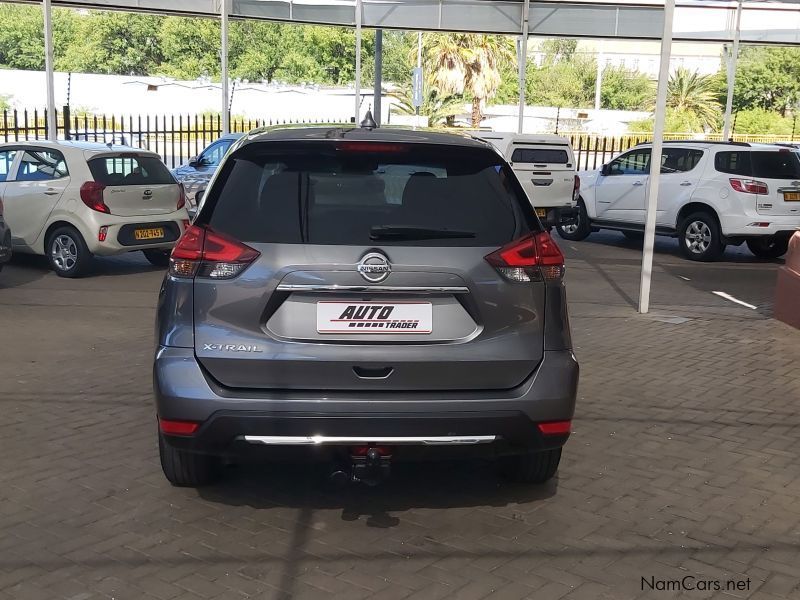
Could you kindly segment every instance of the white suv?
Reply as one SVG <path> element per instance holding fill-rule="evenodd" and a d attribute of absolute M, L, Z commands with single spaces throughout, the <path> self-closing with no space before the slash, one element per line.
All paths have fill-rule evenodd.
<path fill-rule="evenodd" d="M 756 257 L 777 258 L 787 252 L 789 236 L 800 227 L 800 158 L 795 150 L 786 147 L 728 142 L 665 142 L 661 159 L 661 171 L 655 233 L 679 238 L 682 253 L 689 259 L 707 261 L 719 259 L 726 245 L 739 245 L 744 241 Z M 557 227 L 562 238 L 580 241 L 599 229 L 617 229 L 631 239 L 641 239 L 644 229 L 651 146 L 644 143 L 624 153 L 598 170 L 581 172 L 581 192 L 578 221 L 574 224 Z"/>
<path fill-rule="evenodd" d="M 473 136 L 491 143 L 509 161 L 537 215 L 546 226 L 574 222 L 580 185 L 580 180 L 576 173 L 577 169 L 572 148 L 567 138 L 549 134 L 515 134 L 478 131 L 473 132 Z"/>
<path fill-rule="evenodd" d="M 153 265 L 167 267 L 171 249 L 188 224 L 188 216 L 183 188 L 170 173 L 157 154 L 128 147 L 79 142 L 28 141 L 0 144 L 0 189 L 0 196 L 5 208 L 5 219 L 12 232 L 13 251 L 46 255 L 57 274 L 64 277 L 76 277 L 85 273 L 94 255 L 104 256 L 140 250 Z"/>

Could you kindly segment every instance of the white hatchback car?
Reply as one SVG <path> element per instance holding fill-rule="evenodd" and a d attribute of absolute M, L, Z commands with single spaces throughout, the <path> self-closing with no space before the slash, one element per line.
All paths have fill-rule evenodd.
<path fill-rule="evenodd" d="M 787 251 L 789 238 L 800 226 L 800 157 L 794 149 L 775 145 L 726 142 L 687 141 L 683 142 L 665 142 L 661 158 L 661 171 L 655 233 L 679 238 L 682 253 L 689 259 L 707 261 L 719 259 L 726 245 L 739 245 L 744 241 L 753 254 L 762 258 L 778 258 Z M 600 228 L 618 230 L 631 239 L 641 239 L 645 222 L 647 186 L 650 166 L 651 146 L 644 143 L 622 154 L 598 170 L 580 172 L 581 184 L 578 221 L 573 225 L 558 226 L 558 232 L 564 239 L 581 240 Z"/>
<path fill-rule="evenodd" d="M 82 142 L 19 141 L 0 145 L 0 187 L 0 196 L 5 208 L 5 219 L 12 231 L 13 251 L 46 255 L 57 274 L 64 277 L 76 277 L 85 273 L 94 255 L 105 256 L 140 250 L 156 266 L 167 266 L 171 249 L 188 224 L 185 194 L 182 187 L 170 173 L 157 154 L 128 147 Z"/>

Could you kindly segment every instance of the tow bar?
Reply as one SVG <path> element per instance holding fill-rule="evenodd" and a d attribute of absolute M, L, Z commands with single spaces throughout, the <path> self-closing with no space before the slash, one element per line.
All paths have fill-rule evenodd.
<path fill-rule="evenodd" d="M 386 446 L 356 446 L 350 448 L 350 459 L 349 472 L 342 469 L 335 470 L 330 476 L 332 482 L 339 485 L 343 485 L 348 482 L 362 483 L 368 486 L 375 486 L 390 476 L 392 452 L 391 448 Z"/>

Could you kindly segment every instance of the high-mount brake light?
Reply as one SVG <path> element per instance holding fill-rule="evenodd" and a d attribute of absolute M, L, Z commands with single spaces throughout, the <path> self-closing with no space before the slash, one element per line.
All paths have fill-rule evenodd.
<path fill-rule="evenodd" d="M 564 256 L 548 232 L 541 231 L 536 233 L 529 234 L 513 241 L 485 257 L 486 261 L 497 269 L 500 274 L 509 281 L 520 283 L 535 281 L 560 281 L 565 273 Z"/>
<path fill-rule="evenodd" d="M 202 226 L 190 225 L 184 232 L 172 252 L 170 260 L 170 275 L 179 278 L 201 277 L 220 280 L 235 278 L 260 255 L 258 251 L 235 239 Z"/>
<path fill-rule="evenodd" d="M 393 153 L 406 152 L 411 148 L 406 144 L 387 143 L 375 142 L 351 141 L 344 141 L 336 144 L 336 150 L 348 152 L 383 153 Z"/>

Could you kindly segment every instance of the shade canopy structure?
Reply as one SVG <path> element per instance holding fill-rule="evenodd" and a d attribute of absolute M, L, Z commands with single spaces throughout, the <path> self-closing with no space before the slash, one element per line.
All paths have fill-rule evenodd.
<path fill-rule="evenodd" d="M 729 133 L 733 85 L 739 44 L 800 45 L 800 0 L 196 0 L 10 0 L 42 6 L 44 10 L 48 117 L 52 121 L 55 113 L 53 94 L 53 51 L 51 17 L 52 6 L 217 18 L 221 20 L 221 58 L 223 131 L 228 125 L 229 104 L 228 87 L 228 24 L 230 19 L 252 19 L 354 27 L 356 31 L 355 97 L 354 122 L 358 122 L 360 107 L 361 33 L 363 28 L 482 33 L 519 36 L 520 72 L 519 132 L 522 128 L 525 101 L 524 85 L 527 42 L 530 36 L 569 38 L 656 40 L 662 42 L 654 124 L 653 157 L 661 154 L 672 41 L 731 43 L 731 51 L 726 51 L 729 90 L 725 115 L 725 135 Z M 640 289 L 639 312 L 646 313 L 649 309 L 660 161 L 652 160 L 649 175 Z M 55 136 L 55 126 L 52 122 L 48 129 L 50 136 Z"/>
<path fill-rule="evenodd" d="M 525 0 L 360 0 L 228 0 L 230 19 L 258 19 L 347 26 L 356 26 L 356 5 L 361 4 L 361 27 L 370 28 L 439 31 L 466 31 L 518 35 L 523 33 Z M 538 0 L 529 2 L 529 27 L 530 35 L 560 37 L 660 40 L 663 33 L 664 0 Z M 741 17 L 741 44 L 800 44 L 800 3 L 796 0 L 769 1 L 747 0 L 744 4 Z M 713 0 L 681 0 L 676 2 L 673 35 L 674 41 L 732 42 L 737 2 Z M 52 5 L 95 9 L 116 10 L 205 17 L 220 17 L 221 0 L 52 0 Z"/>

